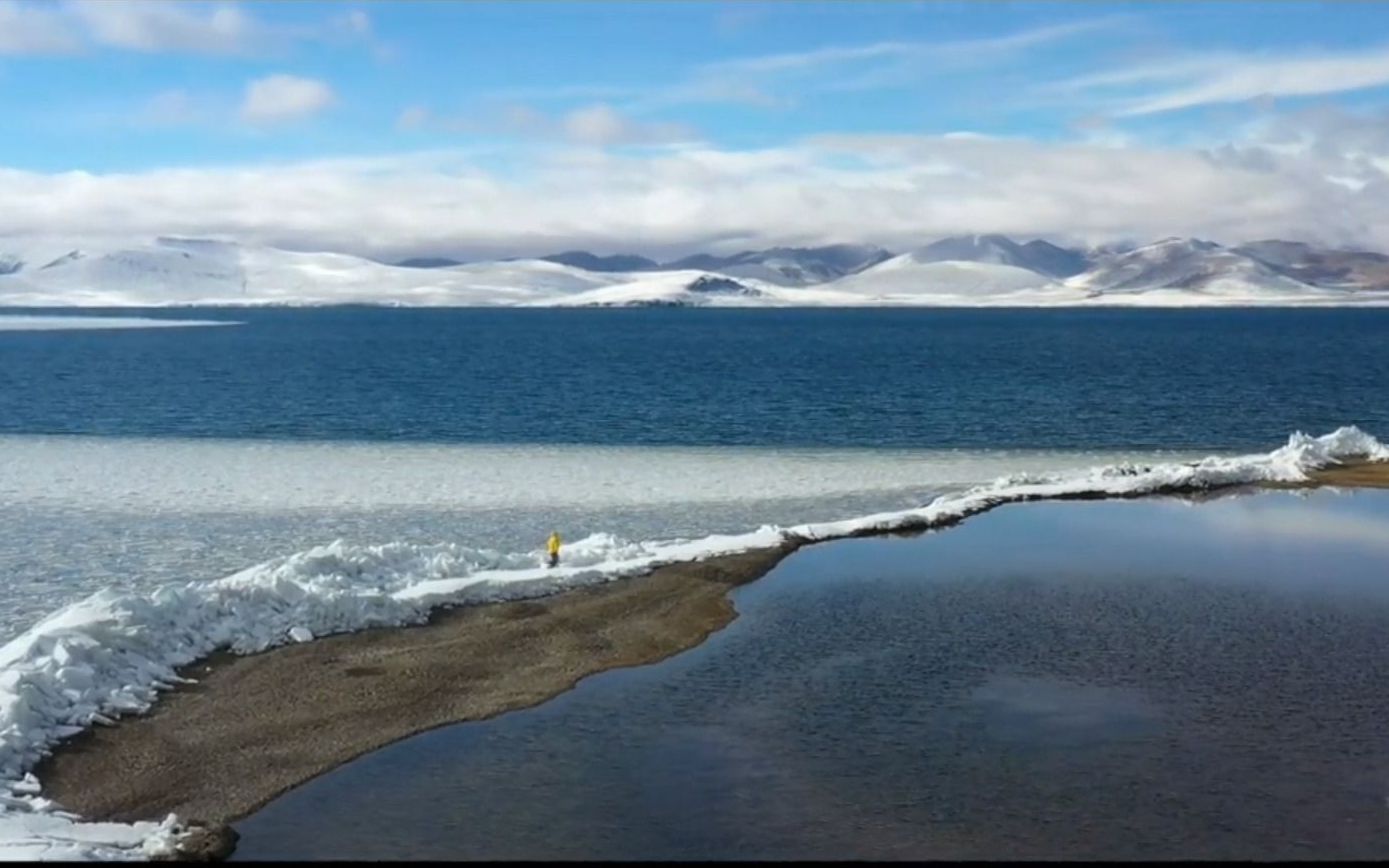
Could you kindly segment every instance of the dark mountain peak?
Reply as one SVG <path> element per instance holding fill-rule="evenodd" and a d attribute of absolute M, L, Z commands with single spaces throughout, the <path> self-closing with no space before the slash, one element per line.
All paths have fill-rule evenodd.
<path fill-rule="evenodd" d="M 721 257 L 706 253 L 697 253 L 664 264 L 661 268 L 681 270 L 685 269 L 708 270 L 715 270 L 730 261 L 731 257 Z"/>
<path fill-rule="evenodd" d="M 597 255 L 587 251 L 575 250 L 538 257 L 543 260 L 597 272 L 623 272 L 653 270 L 660 267 L 656 262 L 645 257 L 631 254 L 616 254 L 605 256 Z"/>
<path fill-rule="evenodd" d="M 1057 278 L 1065 278 L 1084 272 L 1091 264 L 1084 252 L 1067 249 L 1039 239 L 1020 244 L 1007 236 L 995 233 L 954 236 L 941 239 L 915 251 L 911 256 L 920 262 L 965 261 L 1006 265 L 1026 269 Z"/>
<path fill-rule="evenodd" d="M 1181 248 L 1199 251 L 1213 251 L 1223 248 L 1219 243 L 1193 237 L 1169 236 L 1147 245 L 1147 248 L 1155 248 L 1164 247 Z"/>
<path fill-rule="evenodd" d="M 945 237 L 919 248 L 913 255 L 918 261 L 926 262 L 945 261 L 970 261 L 1014 265 L 1019 265 L 1021 259 L 1025 258 L 1019 245 L 1008 237 L 996 234 L 989 235 L 971 234 Z"/>
<path fill-rule="evenodd" d="M 704 275 L 692 281 L 686 288 L 690 292 L 701 294 L 730 294 L 755 296 L 763 294 L 733 279 L 716 275 Z"/>
<path fill-rule="evenodd" d="M 72 250 L 53 260 L 42 266 L 41 269 L 47 269 L 83 259 L 86 255 L 82 250 Z"/>
<path fill-rule="evenodd" d="M 1033 269 L 1057 278 L 1067 278 L 1082 273 L 1090 267 L 1091 263 L 1088 256 L 1082 251 L 1070 248 L 1064 248 L 1041 239 L 1035 239 L 1020 245 L 1026 260 Z"/>
<path fill-rule="evenodd" d="M 399 267 L 428 269 L 433 268 L 444 268 L 464 264 L 457 260 L 441 257 L 418 257 L 401 260 L 393 264 Z"/>
<path fill-rule="evenodd" d="M 664 264 L 663 269 L 694 269 L 727 273 L 735 276 L 768 280 L 786 285 L 805 285 L 825 282 L 862 270 L 892 257 L 890 253 L 876 246 L 852 244 L 833 244 L 816 247 L 777 247 L 759 250 L 746 250 L 727 256 L 719 256 L 706 253 L 695 254 Z"/>
<path fill-rule="evenodd" d="M 1280 272 L 1303 282 L 1329 286 L 1355 286 L 1367 288 L 1378 288 L 1389 286 L 1389 256 L 1376 252 L 1322 248 L 1303 242 L 1291 242 L 1272 239 L 1248 243 L 1235 248 L 1236 252 L 1256 260 Z"/>

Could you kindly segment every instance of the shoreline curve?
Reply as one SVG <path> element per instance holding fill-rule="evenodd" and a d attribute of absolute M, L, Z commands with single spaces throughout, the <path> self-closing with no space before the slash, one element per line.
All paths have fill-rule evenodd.
<path fill-rule="evenodd" d="M 174 858 L 222 859 L 233 851 L 236 834 L 229 826 L 292 788 L 363 755 L 425 731 L 535 706 L 573 688 L 582 678 L 611 669 L 655 663 L 696 646 L 738 617 L 728 592 L 761 577 L 801 546 L 830 539 L 791 538 L 779 546 L 661 566 L 646 574 L 536 599 L 437 609 L 424 625 L 380 628 L 326 637 L 243 657 L 220 651 L 181 670 L 180 675 L 198 680 L 169 692 L 145 715 L 123 718 L 116 726 L 93 728 L 61 744 L 36 770 L 47 797 L 88 819 L 123 822 L 158 819 L 172 811 L 191 829 Z M 1314 472 L 1308 482 L 1254 486 L 1267 488 L 1362 487 L 1389 488 L 1389 462 L 1342 465 Z M 925 528 L 903 527 L 890 531 L 864 529 L 833 538 L 916 534 Z M 1076 494 L 1034 499 L 1121 499 L 1113 495 Z M 1162 494 L 1231 494 L 1252 486 L 1238 486 L 1222 491 L 1169 491 Z"/>

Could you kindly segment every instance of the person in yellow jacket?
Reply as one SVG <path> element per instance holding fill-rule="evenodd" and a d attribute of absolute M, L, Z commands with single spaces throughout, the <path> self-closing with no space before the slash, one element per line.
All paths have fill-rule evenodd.
<path fill-rule="evenodd" d="M 561 544 L 561 539 L 557 531 L 552 531 L 547 543 L 548 557 L 548 566 L 553 567 L 558 564 Z"/>

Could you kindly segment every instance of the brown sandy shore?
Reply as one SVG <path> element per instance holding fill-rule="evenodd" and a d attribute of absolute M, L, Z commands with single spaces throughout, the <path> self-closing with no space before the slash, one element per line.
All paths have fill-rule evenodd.
<path fill-rule="evenodd" d="M 47 797 L 89 819 L 125 821 L 160 819 L 170 812 L 202 828 L 185 840 L 183 858 L 217 858 L 230 853 L 236 837 L 227 824 L 246 816 L 292 787 L 387 744 L 442 725 L 484 719 L 512 710 L 533 706 L 569 689 L 586 676 L 614 668 L 655 662 L 694 646 L 736 617 L 727 592 L 762 576 L 803 542 L 791 541 L 779 547 L 658 568 L 648 575 L 534 600 L 440 610 L 423 626 L 371 630 L 325 638 L 241 658 L 223 652 L 191 666 L 182 674 L 198 680 L 163 697 L 150 713 L 82 734 L 63 744 L 37 771 Z M 1306 485 L 1389 487 L 1389 462 L 1331 468 Z"/>

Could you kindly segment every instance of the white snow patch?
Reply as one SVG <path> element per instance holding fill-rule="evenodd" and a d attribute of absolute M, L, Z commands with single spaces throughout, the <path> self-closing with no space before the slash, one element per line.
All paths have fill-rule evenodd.
<path fill-rule="evenodd" d="M 856 295 L 863 299 L 883 304 L 949 306 L 1043 306 L 1082 303 L 1086 293 L 1065 286 L 1044 275 L 1018 266 L 988 262 L 962 261 L 920 261 L 913 252 L 895 257 L 858 273 L 837 280 L 831 286 L 837 291 Z"/>
<path fill-rule="evenodd" d="M 0 315 L 0 331 L 36 331 L 172 328 L 226 326 L 239 325 L 243 323 L 229 321 L 162 319 L 130 317 Z"/>

